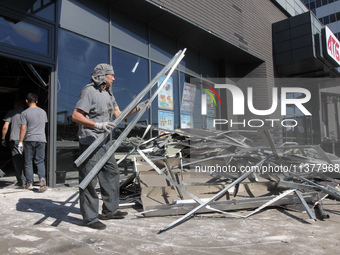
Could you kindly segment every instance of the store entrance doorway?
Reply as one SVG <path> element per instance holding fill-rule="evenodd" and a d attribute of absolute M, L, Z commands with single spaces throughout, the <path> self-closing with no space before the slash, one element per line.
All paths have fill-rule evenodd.
<path fill-rule="evenodd" d="M 3 119 L 8 111 L 14 108 L 14 102 L 18 99 L 23 101 L 26 108 L 25 98 L 27 94 L 32 92 L 38 94 L 38 106 L 46 111 L 47 115 L 49 112 L 49 93 L 51 72 L 49 68 L 31 63 L 10 58 L 0 57 L 0 107 L 1 129 L 2 129 L 4 123 Z M 9 146 L 4 147 L 0 145 L 0 169 L 8 176 L 15 175 L 11 152 Z M 46 133 L 47 141 L 49 138 L 48 125 L 46 125 Z M 47 162 L 49 153 L 46 150 L 45 164 L 48 166 Z M 6 136 L 7 146 L 9 143 L 9 129 Z M 48 179 L 48 171 L 46 171 L 47 177 Z"/>

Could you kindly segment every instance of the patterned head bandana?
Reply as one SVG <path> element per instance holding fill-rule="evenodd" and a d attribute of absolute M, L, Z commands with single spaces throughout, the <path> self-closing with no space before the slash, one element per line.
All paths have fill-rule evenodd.
<path fill-rule="evenodd" d="M 106 84 L 106 79 L 105 75 L 110 74 L 114 74 L 114 71 L 112 66 L 104 63 L 105 64 L 99 64 L 95 67 L 93 72 L 91 74 L 91 79 L 94 83 L 95 85 L 99 87 Z"/>

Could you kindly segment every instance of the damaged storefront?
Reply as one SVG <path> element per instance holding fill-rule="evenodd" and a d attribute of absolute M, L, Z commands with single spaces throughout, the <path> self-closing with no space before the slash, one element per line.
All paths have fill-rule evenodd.
<path fill-rule="evenodd" d="M 125 202 L 141 205 L 143 209 L 138 216 L 184 215 L 175 225 L 197 213 L 224 212 L 254 208 L 254 213 L 268 206 L 282 206 L 307 211 L 311 219 L 317 219 L 311 208 L 317 208 L 323 216 L 322 201 L 327 197 L 339 199 L 337 143 L 339 136 L 339 89 L 337 80 L 339 76 L 336 50 L 337 40 L 329 42 L 333 35 L 298 1 L 235 1 L 220 1 L 215 5 L 202 1 L 140 1 L 134 0 L 100 1 L 82 0 L 28 1 L 25 6 L 18 0 L 1 2 L 0 58 L 3 68 L 0 76 L 7 79 L 0 92 L 4 100 L 3 115 L 12 99 L 26 92 L 38 91 L 49 118 L 47 155 L 48 183 L 51 188 L 60 185 L 79 185 L 77 167 L 84 161 L 90 152 L 80 155 L 77 133 L 78 125 L 71 120 L 71 115 L 77 101 L 79 92 L 90 80 L 88 75 L 99 62 L 113 65 L 116 80 L 112 90 L 122 111 L 127 114 L 141 100 L 150 99 L 150 108 L 143 110 L 135 119 L 131 117 L 122 123 L 123 115 L 113 121 L 116 127 L 112 135 L 116 142 L 110 153 L 115 154 L 122 171 L 121 194 Z M 107 158 L 103 158 L 86 180 L 90 182 Z M 91 147 L 96 149 L 100 139 Z M 81 183 L 79 188 L 84 188 L 87 183 Z M 295 3 L 288 8 L 288 2 Z"/>
<path fill-rule="evenodd" d="M 134 172 L 120 185 L 122 196 L 126 203 L 134 205 L 141 205 L 144 209 L 134 215 L 138 217 L 183 215 L 172 223 L 160 230 L 159 233 L 169 230 L 186 221 L 196 214 L 205 213 L 221 213 L 236 217 L 246 218 L 268 207 L 279 206 L 292 210 L 307 212 L 308 216 L 313 220 L 329 218 L 322 205 L 324 198 L 340 200 L 339 180 L 340 174 L 340 159 L 333 154 L 325 153 L 319 145 L 302 145 L 292 142 L 286 142 L 277 146 L 269 130 L 263 130 L 263 136 L 267 141 L 267 146 L 252 146 L 253 141 L 246 137 L 247 133 L 259 131 L 242 130 L 214 131 L 198 129 L 178 129 L 172 131 L 147 125 L 143 135 L 118 163 L 128 158 L 132 159 Z M 106 155 L 100 159 L 79 186 L 84 190 L 110 157 L 114 154 L 124 141 L 129 140 L 128 134 L 134 128 L 145 111 L 166 85 L 176 65 L 184 58 L 186 49 L 178 53 L 130 104 L 122 114 L 113 121 L 114 125 L 121 123 L 124 118 L 155 85 L 161 76 L 166 75 L 162 82 L 153 93 L 149 101 L 132 120 L 118 137 L 115 142 L 107 151 Z M 104 132 L 92 145 L 77 158 L 75 165 L 81 165 L 86 159 L 109 134 Z M 151 128 L 161 133 L 147 140 L 144 139 Z M 236 210 L 254 210 L 244 215 L 235 213 Z"/>

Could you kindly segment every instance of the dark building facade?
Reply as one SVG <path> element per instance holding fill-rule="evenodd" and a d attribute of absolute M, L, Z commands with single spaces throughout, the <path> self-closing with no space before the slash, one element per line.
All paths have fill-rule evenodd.
<path fill-rule="evenodd" d="M 82 87 L 88 83 L 94 66 L 101 62 L 113 64 L 115 72 L 114 94 L 121 109 L 125 108 L 131 101 L 169 61 L 177 51 L 186 48 L 185 57 L 171 77 L 167 91 L 153 102 L 151 109 L 141 118 L 141 123 L 168 129 L 185 128 L 212 129 L 241 129 L 252 130 L 255 125 L 257 132 L 248 134 L 255 144 L 263 144 L 266 140 L 260 129 L 270 129 L 276 143 L 290 141 L 308 144 L 321 142 L 313 130 L 321 130 L 320 123 L 292 108 L 286 116 L 282 116 L 279 106 L 269 114 L 260 116 L 246 106 L 242 115 L 235 115 L 234 110 L 238 103 L 229 89 L 216 89 L 221 98 L 221 105 L 208 100 L 206 116 L 201 114 L 201 97 L 206 85 L 230 84 L 238 87 L 249 100 L 248 87 L 252 88 L 252 106 L 259 111 L 272 108 L 273 98 L 279 98 L 281 90 L 277 78 L 318 77 L 327 76 L 331 78 L 339 76 L 330 63 L 322 60 L 322 41 L 318 43 L 315 35 L 322 32 L 311 29 L 308 35 L 303 34 L 304 23 L 286 28 L 287 23 L 294 23 L 294 19 L 303 20 L 310 18 L 310 25 L 317 21 L 299 1 L 271 0 L 249 1 L 218 0 L 214 1 L 194 0 L 178 1 L 125 0 L 107 1 L 75 0 L 17 1 L 0 1 L 0 41 L 1 79 L 0 91 L 2 117 L 10 108 L 14 98 L 33 91 L 39 94 L 39 106 L 48 111 L 49 123 L 46 131 L 48 135 L 47 165 L 49 170 L 49 185 L 53 186 L 61 182 L 57 176 L 76 171 L 73 162 L 78 157 L 77 126 L 70 118 Z M 294 50 L 285 48 L 295 40 L 303 42 L 297 45 L 297 49 L 311 48 L 310 62 L 318 60 L 316 70 L 312 63 L 306 72 L 301 61 L 287 56 Z M 289 118 L 299 119 L 299 129 L 283 127 L 280 121 Z M 319 104 L 305 104 L 317 119 L 321 118 Z M 308 89 L 320 96 L 320 84 Z M 214 125 L 215 119 L 224 120 L 227 124 Z M 295 34 L 295 38 L 284 38 L 284 33 Z M 299 93 L 290 93 L 291 98 L 299 98 Z M 142 131 L 136 128 L 132 135 L 139 135 Z M 289 69 L 289 65 L 301 73 L 297 74 Z M 324 72 L 316 74 L 320 68 L 324 68 Z M 302 73 L 309 73 L 314 75 L 305 77 Z M 304 44 L 306 38 L 310 45 Z M 318 95 L 316 101 L 322 102 Z M 317 45 L 321 53 L 316 50 Z"/>

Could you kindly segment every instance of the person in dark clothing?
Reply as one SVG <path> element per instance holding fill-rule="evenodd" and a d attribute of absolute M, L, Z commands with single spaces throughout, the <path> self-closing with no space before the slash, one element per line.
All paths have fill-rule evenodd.
<path fill-rule="evenodd" d="M 2 130 L 2 139 L 1 143 L 3 147 L 7 146 L 6 139 L 6 135 L 10 127 L 10 133 L 9 144 L 13 161 L 13 166 L 14 166 L 17 183 L 15 185 L 20 187 L 24 187 L 26 182 L 26 178 L 24 172 L 24 161 L 23 154 L 19 153 L 18 149 L 20 130 L 20 125 L 19 123 L 20 119 L 20 115 L 24 110 L 24 102 L 18 99 L 14 104 L 14 109 L 8 111 L 3 120 L 4 124 Z"/>

